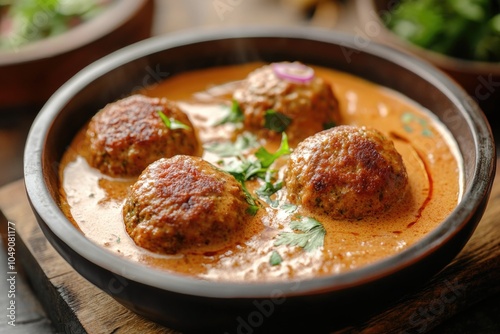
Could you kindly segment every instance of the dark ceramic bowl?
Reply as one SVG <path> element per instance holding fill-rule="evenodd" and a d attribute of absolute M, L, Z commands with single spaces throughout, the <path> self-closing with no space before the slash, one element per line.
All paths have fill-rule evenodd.
<path fill-rule="evenodd" d="M 482 113 L 461 88 L 433 67 L 410 56 L 374 43 L 360 49 L 352 37 L 321 30 L 248 27 L 230 31 L 197 31 L 151 39 L 126 48 L 87 67 L 56 92 L 41 111 L 30 132 L 25 151 L 25 178 L 27 193 L 41 228 L 55 248 L 80 274 L 130 309 L 146 317 L 176 329 L 208 332 L 221 328 L 229 333 L 255 331 L 263 329 L 278 331 L 291 330 L 333 329 L 348 325 L 382 309 L 384 304 L 419 286 L 448 263 L 462 249 L 474 230 L 485 208 L 494 176 L 495 154 L 491 131 Z M 298 60 L 351 73 L 402 93 L 430 110 L 434 110 L 456 139 L 463 158 L 465 186 L 463 198 L 451 215 L 422 240 L 395 256 L 351 272 L 308 280 L 250 284 L 206 281 L 155 270 L 115 255 L 86 239 L 65 217 L 58 205 L 58 167 L 61 156 L 76 133 L 101 106 L 124 96 L 139 87 L 185 71 L 215 66 L 256 61 Z"/>
<path fill-rule="evenodd" d="M 121 48 L 151 36 L 154 5 L 153 0 L 119 0 L 111 4 L 101 13 L 94 18 L 71 29 L 60 35 L 27 44 L 14 50 L 0 50 L 0 89 L 2 96 L 0 103 L 0 113 L 20 109 L 38 110 L 59 87 L 84 67 L 108 54 Z"/>

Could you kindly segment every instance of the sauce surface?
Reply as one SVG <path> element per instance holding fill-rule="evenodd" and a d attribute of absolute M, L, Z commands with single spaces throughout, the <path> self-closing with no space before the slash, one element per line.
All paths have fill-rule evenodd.
<path fill-rule="evenodd" d="M 262 206 L 254 217 L 248 220 L 244 240 L 217 251 L 180 253 L 175 255 L 158 255 L 137 246 L 125 231 L 122 215 L 122 208 L 129 187 L 136 179 L 113 179 L 90 167 L 83 157 L 86 149 L 82 142 L 85 128 L 77 135 L 63 158 L 60 171 L 61 183 L 61 206 L 65 213 L 87 238 L 104 247 L 131 260 L 183 274 L 193 275 L 203 279 L 229 281 L 262 281 L 310 278 L 353 270 L 395 254 L 417 241 L 438 225 L 457 205 L 462 193 L 460 159 L 456 145 L 447 131 L 431 114 L 399 94 L 351 75 L 324 68 L 314 67 L 316 75 L 331 83 L 339 102 L 344 124 L 373 127 L 392 139 L 406 166 L 409 180 L 409 190 L 397 206 L 380 216 L 355 221 L 330 219 L 323 215 L 306 211 L 300 207 L 290 209 L 286 202 L 286 188 L 279 191 L 272 198 L 280 203 L 274 208 L 261 199 Z M 144 88 L 138 93 L 154 97 L 164 97 L 178 102 L 181 108 L 187 113 L 198 132 L 203 145 L 235 138 L 234 125 L 213 126 L 226 114 L 233 89 L 251 70 L 264 65 L 260 62 L 243 65 L 214 68 L 184 73 L 170 78 L 161 83 Z M 327 229 L 323 248 L 308 252 L 298 247 L 273 245 L 279 232 L 290 231 L 289 223 L 299 215 L 316 218 Z M 283 262 L 275 266 L 269 263 L 272 252 L 279 252 Z M 205 150 L 203 158 L 215 164 L 221 158 Z M 278 148 L 279 142 L 261 142 L 271 153 Z M 257 180 L 246 184 L 252 193 L 259 185 Z M 277 162 L 276 169 L 284 164 L 283 159 Z"/>

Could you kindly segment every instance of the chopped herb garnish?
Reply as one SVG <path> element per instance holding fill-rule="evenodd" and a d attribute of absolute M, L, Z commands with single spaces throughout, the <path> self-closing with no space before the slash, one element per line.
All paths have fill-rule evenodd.
<path fill-rule="evenodd" d="M 281 256 L 277 251 L 273 251 L 271 254 L 270 259 L 269 261 L 272 266 L 280 265 L 283 260 Z"/>
<path fill-rule="evenodd" d="M 235 178 L 241 185 L 242 190 L 245 194 L 247 203 L 249 204 L 249 208 L 247 209 L 247 213 L 254 215 L 256 214 L 259 208 L 257 199 L 253 197 L 249 191 L 246 186 L 244 177 L 244 173 L 234 173 L 230 171 L 225 171 L 234 176 Z"/>
<path fill-rule="evenodd" d="M 326 230 L 322 224 L 313 218 L 307 217 L 303 217 L 299 220 L 290 222 L 290 227 L 296 232 L 286 232 L 280 233 L 275 241 L 274 245 L 277 246 L 281 245 L 298 246 L 307 251 L 311 251 L 324 246 L 324 238 L 326 234 Z"/>
<path fill-rule="evenodd" d="M 264 127 L 270 130 L 277 132 L 282 132 L 286 130 L 290 124 L 292 120 L 292 119 L 285 115 L 272 109 L 270 109 L 266 111 L 265 116 L 265 120 Z"/>
<path fill-rule="evenodd" d="M 165 115 L 161 110 L 158 110 L 158 114 L 167 128 L 171 130 L 181 129 L 190 130 L 189 126 L 173 118 L 170 118 Z"/>
<path fill-rule="evenodd" d="M 332 121 L 328 122 L 323 124 L 323 129 L 326 130 L 332 128 L 336 126 L 336 123 Z"/>
<path fill-rule="evenodd" d="M 269 168 L 277 159 L 286 154 L 290 154 L 291 150 L 290 150 L 286 134 L 283 132 L 281 143 L 279 148 L 275 153 L 271 153 L 261 146 L 255 154 L 256 160 L 248 160 L 238 155 L 238 160 L 232 160 L 223 167 L 223 170 L 230 173 L 236 177 L 246 181 L 256 177 L 263 179 L 265 179 L 265 175 Z"/>
<path fill-rule="evenodd" d="M 225 117 L 215 124 L 216 125 L 220 125 L 228 123 L 235 123 L 233 124 L 242 123 L 244 120 L 244 114 L 239 104 L 236 100 L 233 100 L 230 108 L 228 113 Z"/>
<path fill-rule="evenodd" d="M 262 147 L 259 148 L 255 154 L 256 160 L 249 160 L 239 155 L 234 157 L 237 159 L 222 161 L 223 166 L 221 168 L 232 175 L 241 184 L 243 189 L 247 196 L 247 200 L 250 205 L 254 206 L 253 210 L 257 211 L 258 207 L 257 205 L 258 200 L 250 194 L 246 187 L 245 182 L 252 179 L 259 178 L 265 180 L 269 171 L 269 167 L 280 157 L 291 152 L 288 142 L 286 134 L 283 133 L 280 147 L 275 153 L 271 153 Z"/>
<path fill-rule="evenodd" d="M 265 181 L 260 188 L 256 190 L 257 195 L 262 198 L 269 204 L 273 207 L 276 208 L 279 204 L 280 203 L 276 200 L 272 200 L 271 197 L 274 194 L 278 191 L 283 187 L 283 182 L 280 180 L 274 183 L 272 183 L 272 172 L 268 171 L 266 175 Z"/>
<path fill-rule="evenodd" d="M 280 208 L 284 211 L 288 213 L 294 213 L 297 209 L 297 205 L 292 204 L 288 203 L 284 203 Z"/>
<path fill-rule="evenodd" d="M 287 135 L 283 132 L 280 146 L 277 151 L 273 154 L 269 152 L 263 147 L 259 148 L 255 155 L 261 163 L 262 167 L 267 168 L 273 163 L 280 157 L 291 153 L 288 142 Z"/>
<path fill-rule="evenodd" d="M 233 160 L 227 163 L 223 166 L 223 170 L 233 175 L 237 180 L 241 180 L 241 182 L 247 181 L 255 177 L 264 176 L 267 169 L 262 167 L 260 161 L 256 160 L 255 161 L 251 161 L 241 157 L 238 157 L 239 160 Z"/>
<path fill-rule="evenodd" d="M 116 238 L 116 243 L 120 243 L 121 240 L 120 237 L 114 234 L 111 234 L 112 236 Z"/>
<path fill-rule="evenodd" d="M 252 134 L 248 132 L 244 132 L 236 138 L 235 142 L 230 141 L 220 142 L 216 142 L 205 145 L 204 149 L 221 157 L 231 157 L 240 155 L 244 152 L 249 149 L 258 147 L 259 143 L 256 137 Z"/>

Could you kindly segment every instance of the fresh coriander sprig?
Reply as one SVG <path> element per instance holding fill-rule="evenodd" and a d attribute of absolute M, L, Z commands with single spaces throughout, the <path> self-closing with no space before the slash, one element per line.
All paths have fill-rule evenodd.
<path fill-rule="evenodd" d="M 248 132 L 245 132 L 237 136 L 235 142 L 230 141 L 218 142 L 210 143 L 204 146 L 204 149 L 221 157 L 229 157 L 240 156 L 246 151 L 250 149 L 258 147 L 260 145 L 255 135 Z"/>
<path fill-rule="evenodd" d="M 284 155 L 290 154 L 291 152 L 286 134 L 283 132 L 280 146 L 275 153 L 271 153 L 261 146 L 255 153 L 256 160 L 250 160 L 238 155 L 236 156 L 237 160 L 233 160 L 225 164 L 222 169 L 232 174 L 245 181 L 249 180 L 256 177 L 264 179 L 269 168 L 277 159 Z"/>
<path fill-rule="evenodd" d="M 262 168 L 269 168 L 276 160 L 282 156 L 290 154 L 291 152 L 288 141 L 288 138 L 285 132 L 283 132 L 281 141 L 280 146 L 275 153 L 271 153 L 267 151 L 264 147 L 260 147 L 255 154 L 261 164 Z"/>
<path fill-rule="evenodd" d="M 158 114 L 167 128 L 171 130 L 182 129 L 186 130 L 190 130 L 191 128 L 187 125 L 173 118 L 170 118 L 165 115 L 161 110 L 158 110 Z"/>
<path fill-rule="evenodd" d="M 244 120 L 244 114 L 239 104 L 236 100 L 233 100 L 229 109 L 229 110 L 228 114 L 215 124 L 216 126 L 224 124 L 231 123 L 235 124 L 242 123 Z"/>
<path fill-rule="evenodd" d="M 272 179 L 274 173 L 271 170 L 266 173 L 265 181 L 260 188 L 256 190 L 256 194 L 260 197 L 264 199 L 268 204 L 275 208 L 279 205 L 279 201 L 271 199 L 271 196 L 281 189 L 283 187 L 283 183 L 280 179 L 273 184 Z"/>
<path fill-rule="evenodd" d="M 230 171 L 226 171 L 230 174 L 241 184 L 241 187 L 246 197 L 246 200 L 249 205 L 247 212 L 252 215 L 256 214 L 259 208 L 258 204 L 258 200 L 252 196 L 245 183 L 244 174 L 242 173 L 235 173 Z"/>
<path fill-rule="evenodd" d="M 292 119 L 284 114 L 276 111 L 272 109 L 270 109 L 265 112 L 264 119 L 264 127 L 275 132 L 284 132 L 292 122 Z"/>
<path fill-rule="evenodd" d="M 257 204 L 259 200 L 251 194 L 246 187 L 245 182 L 257 178 L 265 179 L 269 171 L 269 167 L 279 158 L 284 155 L 292 153 L 289 147 L 287 136 L 283 132 L 280 146 L 275 153 L 271 153 L 261 146 L 255 154 L 256 160 L 250 160 L 240 155 L 236 156 L 235 159 L 227 161 L 221 168 L 232 175 L 242 186 L 242 188 L 247 196 L 248 201 L 255 213 L 258 208 Z"/>
<path fill-rule="evenodd" d="M 299 220 L 295 220 L 290 223 L 290 227 L 295 232 L 284 232 L 279 234 L 274 244 L 276 246 L 282 245 L 297 246 L 302 248 L 306 251 L 311 251 L 323 247 L 326 231 L 323 225 L 315 219 L 310 217 L 303 217 Z"/>

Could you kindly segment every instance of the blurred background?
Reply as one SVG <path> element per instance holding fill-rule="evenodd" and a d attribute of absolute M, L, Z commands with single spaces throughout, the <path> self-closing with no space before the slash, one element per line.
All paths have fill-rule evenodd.
<path fill-rule="evenodd" d="M 396 1 L 342 0 L 0 0 L 0 187 L 23 177 L 22 159 L 25 141 L 31 124 L 42 106 L 54 91 L 84 66 L 120 48 L 150 36 L 167 35 L 187 29 L 233 28 L 246 25 L 289 26 L 310 26 L 339 31 L 353 35 L 362 44 L 373 40 L 387 44 L 426 59 L 447 72 L 469 92 L 471 98 L 480 104 L 493 125 L 498 124 L 495 120 L 500 84 L 500 30 L 499 1 L 479 0 L 460 0 L 440 1 L 426 0 L 410 1 L 406 8 L 395 8 Z M 474 309 L 465 317 L 459 317 L 437 329 L 434 333 L 500 333 L 498 317 L 500 310 L 498 298 L 492 298 Z M 18 333 L 52 333 L 51 325 L 26 286 L 24 300 L 28 313 L 26 323 L 36 327 L 15 328 Z M 0 279 L 0 291 L 4 291 L 4 282 Z M 1 320 L 0 332 L 5 329 Z"/>

